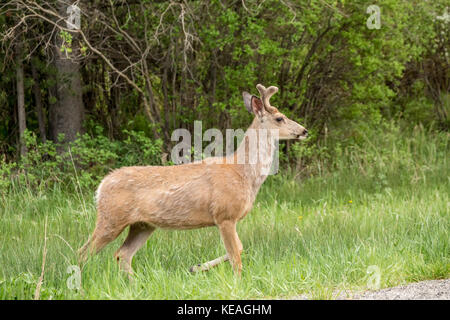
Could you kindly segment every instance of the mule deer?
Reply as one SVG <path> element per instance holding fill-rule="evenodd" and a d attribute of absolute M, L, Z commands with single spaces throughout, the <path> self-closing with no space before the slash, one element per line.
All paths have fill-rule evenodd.
<path fill-rule="evenodd" d="M 145 166 L 123 167 L 112 172 L 103 179 L 97 190 L 97 220 L 95 229 L 91 237 L 80 250 L 81 261 L 85 260 L 88 253 L 96 253 L 113 240 L 129 225 L 129 232 L 125 241 L 114 255 L 122 270 L 132 273 L 131 261 L 134 255 L 156 228 L 177 229 L 191 229 L 217 225 L 226 250 L 226 255 L 191 268 L 192 272 L 205 271 L 229 259 L 235 272 L 242 273 L 241 254 L 243 247 L 236 231 L 236 225 L 251 209 L 256 196 L 261 185 L 267 177 L 267 167 L 271 165 L 275 150 L 275 139 L 305 139 L 308 133 L 304 127 L 289 119 L 270 104 L 269 99 L 279 89 L 273 86 L 266 88 L 258 83 L 260 98 L 243 91 L 243 99 L 247 110 L 256 115 L 237 150 L 232 154 L 222 158 L 208 158 L 202 161 L 174 166 Z M 254 163 L 248 162 L 250 147 L 250 132 L 256 132 L 259 159 Z M 237 164 L 236 159 L 243 154 L 246 161 Z M 259 134 L 266 128 L 267 135 Z"/>

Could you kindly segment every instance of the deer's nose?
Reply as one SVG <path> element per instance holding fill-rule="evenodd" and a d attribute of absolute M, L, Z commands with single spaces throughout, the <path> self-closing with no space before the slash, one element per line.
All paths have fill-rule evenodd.
<path fill-rule="evenodd" d="M 308 130 L 305 128 L 303 131 L 302 135 L 306 136 L 304 137 L 308 136 Z"/>

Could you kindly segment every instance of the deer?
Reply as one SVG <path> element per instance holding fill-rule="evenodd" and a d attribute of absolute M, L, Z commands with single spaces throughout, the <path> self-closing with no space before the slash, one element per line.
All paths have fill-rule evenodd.
<path fill-rule="evenodd" d="M 122 270 L 133 276 L 132 261 L 133 257 L 157 228 L 180 230 L 217 226 L 227 254 L 213 260 L 190 267 L 191 272 L 207 271 L 225 261 L 229 261 L 235 274 L 240 276 L 242 271 L 241 255 L 243 247 L 236 230 L 237 223 L 249 213 L 261 186 L 268 176 L 267 167 L 271 166 L 275 151 L 275 142 L 279 140 L 304 140 L 308 135 L 308 131 L 303 126 L 288 118 L 275 107 L 270 104 L 270 97 L 278 91 L 276 86 L 265 87 L 258 83 L 259 97 L 244 91 L 242 94 L 245 107 L 255 117 L 235 152 L 221 158 L 211 157 L 195 162 L 169 166 L 137 166 L 123 167 L 112 171 L 101 181 L 96 192 L 97 219 L 93 233 L 79 251 L 80 261 L 85 261 L 88 254 L 96 254 L 116 238 L 129 226 L 128 234 L 122 246 L 113 255 Z M 250 151 L 250 132 L 256 133 L 259 158 L 255 161 L 249 161 Z M 245 161 L 235 161 L 242 156 Z M 268 134 L 260 134 L 264 129 Z"/>

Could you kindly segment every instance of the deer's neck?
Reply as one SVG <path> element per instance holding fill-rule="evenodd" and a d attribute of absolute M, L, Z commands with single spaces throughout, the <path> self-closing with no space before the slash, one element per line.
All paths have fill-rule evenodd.
<path fill-rule="evenodd" d="M 260 126 L 260 121 L 256 116 L 251 125 L 246 132 L 242 141 L 235 153 L 235 161 L 241 165 L 242 171 L 245 178 L 253 188 L 255 196 L 262 184 L 270 173 L 276 149 L 276 136 L 269 130 L 262 129 Z"/>

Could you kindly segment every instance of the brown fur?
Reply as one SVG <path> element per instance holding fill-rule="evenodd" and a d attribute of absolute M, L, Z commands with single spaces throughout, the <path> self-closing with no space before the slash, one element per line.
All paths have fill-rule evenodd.
<path fill-rule="evenodd" d="M 248 158 L 248 137 L 245 137 L 237 151 L 226 158 L 210 158 L 200 162 L 175 166 L 146 166 L 124 167 L 111 172 L 102 181 L 97 191 L 97 222 L 92 236 L 80 250 L 81 258 L 85 260 L 87 253 L 97 253 L 106 245 L 115 239 L 129 225 L 129 233 L 124 243 L 115 255 L 122 269 L 132 274 L 131 262 L 133 256 L 156 228 L 175 229 L 191 229 L 217 225 L 226 250 L 227 255 L 212 261 L 202 271 L 229 259 L 236 273 L 241 273 L 242 266 L 240 257 L 243 247 L 236 232 L 236 223 L 244 217 L 251 209 L 257 193 L 267 175 L 261 173 L 264 163 L 248 164 L 237 164 L 236 160 L 240 152 L 244 152 Z M 276 87 L 265 88 L 258 84 L 261 100 L 244 92 L 245 106 L 256 115 L 250 129 L 279 129 L 279 139 L 297 139 L 306 137 L 307 131 L 297 123 L 287 118 L 274 107 L 270 106 L 268 98 L 277 91 Z M 273 138 L 268 135 L 262 143 L 267 158 L 271 159 L 274 153 Z M 283 122 L 276 120 L 283 116 Z M 258 141 L 262 138 L 258 135 Z"/>

